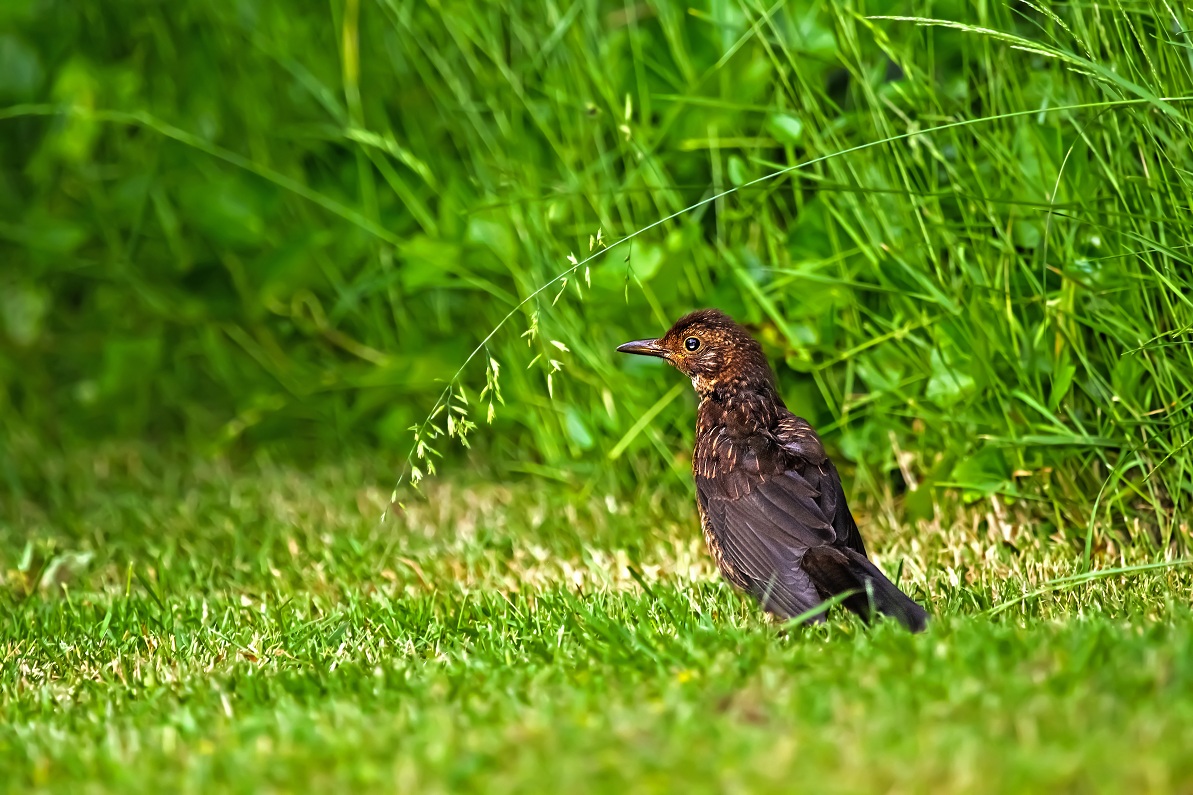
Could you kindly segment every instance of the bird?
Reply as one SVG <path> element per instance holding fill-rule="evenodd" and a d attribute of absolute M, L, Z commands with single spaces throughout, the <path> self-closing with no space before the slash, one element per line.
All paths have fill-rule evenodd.
<path fill-rule="evenodd" d="M 707 546 L 724 578 L 758 601 L 766 612 L 780 620 L 803 617 L 808 623 L 825 621 L 823 604 L 834 598 L 869 622 L 875 612 L 899 622 L 914 633 L 926 628 L 929 613 L 888 579 L 869 558 L 859 528 L 849 508 L 837 470 L 811 424 L 788 409 L 778 392 L 775 376 L 760 345 L 747 330 L 718 309 L 702 309 L 681 317 L 661 338 L 629 341 L 617 347 L 618 352 L 661 358 L 690 378 L 698 398 L 696 437 L 692 463 L 699 517 Z"/>

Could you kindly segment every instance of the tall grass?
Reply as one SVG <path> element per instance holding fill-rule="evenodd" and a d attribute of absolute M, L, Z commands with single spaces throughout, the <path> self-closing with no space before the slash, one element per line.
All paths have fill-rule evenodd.
<path fill-rule="evenodd" d="M 280 446 L 308 454 L 371 439 L 400 454 L 442 394 L 449 414 L 483 425 L 494 376 L 502 394 L 491 432 L 470 434 L 477 459 L 551 478 L 657 481 L 662 466 L 680 478 L 691 425 L 690 403 L 663 372 L 612 357 L 615 342 L 656 332 L 692 306 L 717 305 L 754 326 L 778 365 L 788 403 L 819 426 L 866 492 L 904 491 L 909 516 L 931 519 L 941 500 L 1000 497 L 1092 554 L 1098 529 L 1164 548 L 1182 535 L 1190 481 L 1190 330 L 1193 47 L 1187 10 L 1162 1 L 1125 5 L 811 2 L 674 4 L 349 2 L 324 15 L 299 6 L 254 7 L 238 15 L 197 5 L 168 13 L 150 4 L 73 13 L 78 28 L 29 10 L 4 52 L 36 65 L 44 77 L 0 94 L 30 104 L 3 112 L 5 224 L 5 364 L 0 365 L 5 431 L 27 451 L 100 433 L 184 435 L 203 446 Z M 28 455 L 8 462 L 10 483 L 38 483 Z M 609 250 L 577 269 L 598 229 Z M 450 457 L 454 447 L 424 432 L 424 443 Z"/>

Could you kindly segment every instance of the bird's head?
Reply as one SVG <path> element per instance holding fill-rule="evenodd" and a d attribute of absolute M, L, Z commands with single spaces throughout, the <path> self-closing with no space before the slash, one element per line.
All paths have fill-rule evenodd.
<path fill-rule="evenodd" d="M 663 359 L 691 378 L 696 391 L 702 395 L 708 394 L 722 386 L 737 383 L 748 384 L 754 382 L 769 385 L 773 384 L 773 375 L 760 346 L 747 331 L 725 314 L 715 309 L 703 309 L 680 318 L 661 338 L 630 341 L 618 347 L 619 352 L 658 357 Z"/>

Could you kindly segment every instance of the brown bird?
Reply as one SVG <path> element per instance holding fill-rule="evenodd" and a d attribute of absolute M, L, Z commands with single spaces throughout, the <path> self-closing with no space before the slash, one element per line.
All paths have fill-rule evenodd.
<path fill-rule="evenodd" d="M 809 422 L 789 411 L 777 391 L 774 375 L 758 343 L 740 326 L 719 310 L 707 309 L 687 314 L 660 338 L 632 341 L 619 346 L 617 351 L 662 358 L 691 378 L 699 398 L 693 466 L 700 518 L 707 545 L 727 581 L 757 599 L 768 612 L 782 619 L 798 616 L 839 595 L 851 611 L 869 619 L 873 611 L 894 618 L 913 631 L 923 630 L 929 617 L 925 609 L 901 592 L 868 558 L 859 530 L 849 509 L 837 471 Z M 824 621 L 823 611 L 809 620 Z"/>

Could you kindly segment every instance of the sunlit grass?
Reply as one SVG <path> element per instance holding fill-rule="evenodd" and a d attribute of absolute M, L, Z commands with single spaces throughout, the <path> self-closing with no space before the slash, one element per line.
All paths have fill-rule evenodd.
<path fill-rule="evenodd" d="M 1193 646 L 1187 598 L 1193 572 L 1183 566 L 1136 571 L 1033 594 L 1044 584 L 1079 569 L 1080 556 L 989 501 L 962 508 L 945 519 L 898 528 L 898 503 L 866 505 L 860 513 L 878 561 L 936 614 L 928 634 L 913 637 L 892 625 L 867 629 L 844 613 L 824 627 L 780 631 L 720 581 L 702 550 L 691 501 L 652 492 L 575 497 L 528 479 L 501 485 L 442 483 L 381 526 L 382 473 L 355 460 L 306 472 L 267 463 L 243 466 L 169 459 L 144 450 L 122 449 L 57 461 L 52 504 L 7 506 L 0 535 L 5 621 L 0 632 L 0 761 L 9 787 L 73 791 L 84 781 L 114 791 L 222 786 L 415 786 L 421 791 L 481 791 L 759 788 L 787 792 L 794 782 L 840 791 L 875 788 L 914 791 L 929 779 L 938 791 L 1017 791 L 1027 784 L 1097 791 L 1163 791 L 1193 782 L 1187 751 L 1193 706 L 1187 690 Z M 1098 569 L 1155 561 L 1137 547 L 1095 549 Z"/>

